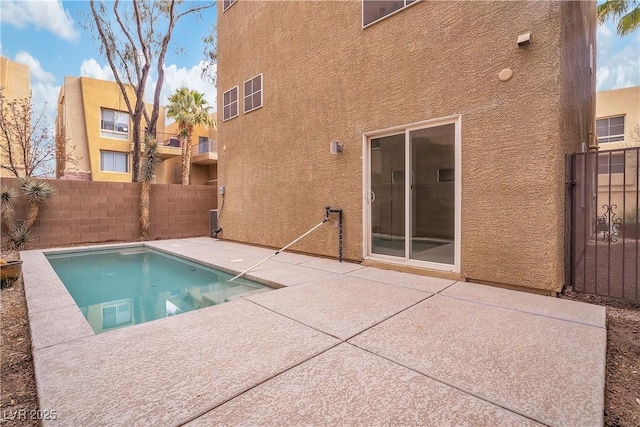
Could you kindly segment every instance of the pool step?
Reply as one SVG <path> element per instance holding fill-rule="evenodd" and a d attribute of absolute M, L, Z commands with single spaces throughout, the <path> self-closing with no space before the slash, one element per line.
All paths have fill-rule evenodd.
<path fill-rule="evenodd" d="M 251 293 L 260 292 L 267 290 L 263 288 L 257 288 L 253 286 L 243 285 L 239 285 L 228 288 L 201 294 L 203 305 L 212 305 L 224 303 Z"/>

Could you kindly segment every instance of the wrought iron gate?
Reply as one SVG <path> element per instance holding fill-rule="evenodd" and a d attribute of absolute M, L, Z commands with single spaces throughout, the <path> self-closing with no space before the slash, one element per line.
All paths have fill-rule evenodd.
<path fill-rule="evenodd" d="M 575 291 L 640 301 L 640 217 L 639 213 L 640 147 L 624 149 L 573 154 L 567 157 L 567 222 L 568 248 L 566 253 L 567 261 L 567 280 Z"/>

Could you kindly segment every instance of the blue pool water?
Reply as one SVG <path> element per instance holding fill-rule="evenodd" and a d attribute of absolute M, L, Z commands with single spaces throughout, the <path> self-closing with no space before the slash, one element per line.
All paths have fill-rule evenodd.
<path fill-rule="evenodd" d="M 263 285 L 243 279 L 228 282 L 232 275 L 199 264 L 140 246 L 114 249 L 46 254 L 48 260 L 95 332 L 99 333 L 135 324 L 142 323 L 226 302 L 249 293 L 265 291 L 272 289 Z"/>

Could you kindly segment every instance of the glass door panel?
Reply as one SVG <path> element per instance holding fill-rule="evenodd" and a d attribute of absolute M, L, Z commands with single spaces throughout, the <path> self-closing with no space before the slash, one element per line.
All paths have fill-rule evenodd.
<path fill-rule="evenodd" d="M 409 233 L 411 237 L 409 258 L 419 260 L 454 265 L 455 208 L 455 124 L 448 124 L 409 132 L 411 164 L 410 199 L 410 228 Z"/>
<path fill-rule="evenodd" d="M 405 237 L 406 233 L 405 218 L 405 133 L 370 140 L 371 141 L 371 174 L 370 178 L 371 192 L 371 253 L 378 254 L 405 257 Z"/>

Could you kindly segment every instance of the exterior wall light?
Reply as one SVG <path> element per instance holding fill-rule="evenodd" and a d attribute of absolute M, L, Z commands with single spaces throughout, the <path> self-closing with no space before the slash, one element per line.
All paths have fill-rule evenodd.
<path fill-rule="evenodd" d="M 523 47 L 531 43 L 531 32 L 530 32 L 519 35 L 517 39 L 517 43 L 519 47 Z"/>
<path fill-rule="evenodd" d="M 332 141 L 330 144 L 330 153 L 333 154 L 338 154 L 342 152 L 343 150 L 343 145 L 340 143 L 336 141 Z"/>

